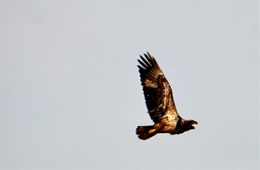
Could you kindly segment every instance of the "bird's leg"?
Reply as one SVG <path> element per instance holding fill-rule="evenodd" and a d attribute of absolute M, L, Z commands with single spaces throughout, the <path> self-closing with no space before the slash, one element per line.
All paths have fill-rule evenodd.
<path fill-rule="evenodd" d="M 153 128 L 148 131 L 149 134 L 151 134 L 155 132 L 161 128 L 161 124 L 160 123 L 156 123 L 153 127 Z"/>
<path fill-rule="evenodd" d="M 154 129 L 150 129 L 148 133 L 151 134 L 155 132 L 157 130 L 153 128 Z"/>

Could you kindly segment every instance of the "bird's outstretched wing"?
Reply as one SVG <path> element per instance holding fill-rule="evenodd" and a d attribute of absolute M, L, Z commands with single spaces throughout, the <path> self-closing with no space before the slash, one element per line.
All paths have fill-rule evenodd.
<path fill-rule="evenodd" d="M 171 110 L 175 112 L 171 113 L 176 117 L 178 116 L 174 101 L 173 99 L 172 90 L 169 83 L 168 82 L 158 64 L 153 56 L 151 56 L 147 51 L 147 54 L 144 54 L 144 57 L 140 55 L 141 60 L 137 59 L 140 65 L 138 65 L 140 76 L 147 107 L 148 108 L 148 112 L 152 120 L 156 123 L 160 122 L 161 118 L 166 114 L 166 110 Z"/>

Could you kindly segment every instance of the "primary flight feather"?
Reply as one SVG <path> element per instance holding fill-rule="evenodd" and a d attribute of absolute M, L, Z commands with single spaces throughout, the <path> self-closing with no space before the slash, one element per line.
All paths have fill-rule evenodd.
<path fill-rule="evenodd" d="M 193 120 L 184 120 L 178 113 L 174 101 L 171 87 L 169 83 L 163 73 L 154 57 L 147 52 L 147 54 L 144 54 L 144 57 L 140 55 L 140 59 L 138 59 L 139 64 L 138 66 L 145 99 L 148 112 L 150 116 L 154 123 L 154 125 L 146 126 L 137 126 L 136 133 L 140 139 L 145 140 L 159 133 L 179 134 L 192 129 L 195 129 L 194 124 L 197 124 L 197 122 Z"/>

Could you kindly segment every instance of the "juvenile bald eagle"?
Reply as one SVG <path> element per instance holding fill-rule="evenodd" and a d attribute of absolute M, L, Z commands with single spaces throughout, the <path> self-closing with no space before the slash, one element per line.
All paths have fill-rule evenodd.
<path fill-rule="evenodd" d="M 143 57 L 140 55 L 141 60 L 138 59 L 139 65 L 138 66 L 145 99 L 148 112 L 150 116 L 154 123 L 154 125 L 146 126 L 137 126 L 136 133 L 140 139 L 145 140 L 159 133 L 169 133 L 172 135 L 176 134 L 180 134 L 184 132 L 196 128 L 192 125 L 197 124 L 197 122 L 193 120 L 184 120 L 178 113 L 174 101 L 171 87 L 163 73 L 154 57 L 147 52 Z"/>

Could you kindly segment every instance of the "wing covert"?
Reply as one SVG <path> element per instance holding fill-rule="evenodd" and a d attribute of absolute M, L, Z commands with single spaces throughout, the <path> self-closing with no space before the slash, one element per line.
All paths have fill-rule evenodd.
<path fill-rule="evenodd" d="M 138 65 L 141 81 L 141 83 L 143 87 L 144 96 L 146 101 L 146 105 L 148 109 L 148 112 L 151 118 L 155 123 L 160 122 L 161 119 L 165 114 L 166 109 L 173 109 L 176 111 L 172 114 L 177 113 L 173 98 L 172 91 L 171 87 L 159 66 L 154 57 L 152 56 L 147 52 L 147 54 L 144 54 L 144 57 L 140 55 L 140 61 L 138 58 L 139 65 Z M 174 115 L 177 116 L 179 115 Z"/>

